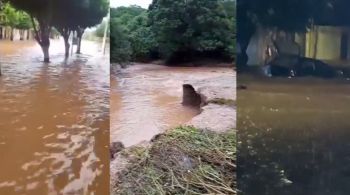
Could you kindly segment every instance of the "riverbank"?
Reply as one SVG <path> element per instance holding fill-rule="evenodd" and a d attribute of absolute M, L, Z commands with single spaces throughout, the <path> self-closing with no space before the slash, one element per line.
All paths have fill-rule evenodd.
<path fill-rule="evenodd" d="M 229 68 L 173 67 L 167 67 L 155 65 L 144 65 L 130 66 L 132 72 L 121 69 L 117 70 L 118 74 L 124 74 L 124 78 L 129 78 L 131 81 L 119 79 L 119 83 L 123 83 L 124 87 L 130 85 L 125 82 L 135 82 L 133 74 L 137 73 L 137 78 L 141 78 L 142 82 L 137 82 L 138 87 L 145 91 L 150 83 L 153 89 L 158 89 L 156 94 L 171 94 L 175 97 L 173 104 L 184 107 L 181 103 L 190 103 L 185 106 L 197 107 L 199 113 L 187 118 L 187 122 L 183 121 L 172 127 L 164 129 L 155 134 L 149 139 L 131 145 L 121 139 L 120 142 L 113 142 L 112 146 L 111 177 L 111 188 L 114 194 L 141 194 L 146 192 L 162 194 L 169 193 L 175 193 L 184 194 L 188 193 L 197 194 L 210 193 L 235 194 L 235 179 L 234 175 L 235 169 L 235 95 L 235 72 Z M 174 115 L 174 110 L 165 106 L 166 115 L 174 116 L 184 114 L 180 112 Z M 144 128 L 136 129 L 144 136 L 147 132 L 148 125 L 142 124 Z M 155 120 L 152 112 L 147 115 L 147 121 Z M 135 130 L 129 128 L 128 136 L 132 136 Z M 144 96 L 138 96 L 137 101 L 142 101 Z M 151 82 L 147 76 L 151 76 L 156 82 Z M 165 88 L 157 86 L 166 83 Z M 192 90 L 185 92 L 189 85 Z M 117 136 L 110 141 L 118 141 Z M 198 104 L 191 104 L 193 99 Z M 164 103 L 156 106 L 164 107 Z M 166 77 L 164 81 L 161 77 Z M 148 103 L 152 103 L 151 98 Z M 121 112 L 121 114 L 129 114 Z"/>
<path fill-rule="evenodd" d="M 119 153 L 116 158 L 117 161 L 128 161 L 122 170 L 118 171 L 113 175 L 114 179 L 111 187 L 114 194 L 215 194 L 236 194 L 236 185 L 234 173 L 236 169 L 235 162 L 236 147 L 234 130 L 229 130 L 225 133 L 219 134 L 212 132 L 199 130 L 192 127 L 178 127 L 158 136 L 149 146 L 145 147 L 140 146 L 129 148 Z M 116 162 L 115 166 L 119 166 Z"/>

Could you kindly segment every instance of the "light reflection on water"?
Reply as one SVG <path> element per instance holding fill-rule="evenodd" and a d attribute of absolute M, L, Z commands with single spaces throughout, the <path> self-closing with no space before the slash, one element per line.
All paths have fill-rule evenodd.
<path fill-rule="evenodd" d="M 68 60 L 64 60 L 63 53 L 63 43 L 59 41 L 52 41 L 51 48 L 51 63 L 47 64 L 43 63 L 40 47 L 30 41 L 19 42 L 0 41 L 0 51 L 3 76 L 0 77 L 0 154 L 3 158 L 0 163 L 0 194 L 65 194 L 69 193 L 78 194 L 107 194 L 109 185 L 108 170 L 109 116 L 109 57 L 100 55 L 98 51 L 100 46 L 94 42 L 83 41 L 82 55 L 72 57 Z"/>
<path fill-rule="evenodd" d="M 332 194 L 343 195 L 350 193 L 350 188 L 348 184 L 350 177 L 349 165 L 350 161 L 350 85 L 349 81 L 339 80 L 325 80 L 313 78 L 285 79 L 263 79 L 255 78 L 245 75 L 240 75 L 238 83 L 246 85 L 248 89 L 238 91 L 237 107 L 238 111 L 238 166 L 237 170 L 238 176 L 238 188 L 244 192 L 240 194 L 254 195 L 271 194 L 310 194 L 321 195 Z"/>

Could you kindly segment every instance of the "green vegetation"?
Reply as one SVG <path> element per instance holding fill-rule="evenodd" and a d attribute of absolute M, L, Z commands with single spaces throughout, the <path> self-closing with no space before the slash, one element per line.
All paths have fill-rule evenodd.
<path fill-rule="evenodd" d="M 235 1 L 219 0 L 174 1 L 166 0 L 154 0 L 148 10 L 142 8 L 137 6 L 121 7 L 111 9 L 111 42 L 112 62 L 121 63 L 131 61 L 143 61 L 157 59 L 163 59 L 169 63 L 187 62 L 195 60 L 198 58 L 210 58 L 233 61 L 235 52 Z"/>
<path fill-rule="evenodd" d="M 32 26 L 30 20 L 29 15 L 22 11 L 18 11 L 9 4 L 7 2 L 6 5 L 5 3 L 0 11 L 0 39 L 8 38 L 11 40 L 15 39 L 14 38 L 14 29 L 19 29 L 20 31 L 20 40 L 24 40 L 24 31 L 27 30 L 31 29 Z M 3 28 L 4 27 L 8 27 L 11 29 L 9 35 L 7 35 L 5 30 L 5 34 L 2 34 Z"/>
<path fill-rule="evenodd" d="M 108 0 L 93 0 L 95 1 L 77 0 L 73 1 L 69 0 L 25 0 L 27 1 L 19 0 L 4 0 L 17 9 L 28 13 L 34 29 L 35 34 L 35 38 L 43 50 L 45 62 L 49 62 L 49 55 L 50 37 L 53 27 L 63 36 L 65 44 L 65 49 L 66 57 L 68 57 L 69 49 L 70 46 L 68 42 L 68 38 L 72 32 L 76 32 L 78 39 L 77 53 L 80 53 L 81 39 L 86 28 L 94 26 L 100 23 L 103 17 L 107 15 L 109 5 Z"/>
<path fill-rule="evenodd" d="M 118 63 L 122 63 L 130 61 L 139 61 L 146 60 L 152 57 L 152 50 L 156 48 L 156 44 L 153 33 L 151 32 L 148 20 L 148 15 L 147 10 L 137 6 L 132 6 L 128 7 L 111 8 L 111 57 L 112 61 Z"/>
<path fill-rule="evenodd" d="M 179 127 L 157 137 L 149 148 L 138 147 L 132 148 L 122 151 L 122 155 L 129 159 L 131 163 L 127 169 L 118 175 L 118 181 L 113 190 L 115 194 L 228 194 L 236 194 L 235 173 L 236 167 L 235 163 L 236 155 L 235 131 L 231 130 L 226 133 L 220 134 L 198 130 L 191 127 Z"/>

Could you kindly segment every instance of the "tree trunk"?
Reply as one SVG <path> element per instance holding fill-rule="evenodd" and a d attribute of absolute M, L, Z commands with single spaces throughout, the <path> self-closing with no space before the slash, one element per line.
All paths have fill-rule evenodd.
<path fill-rule="evenodd" d="M 79 54 L 81 54 L 81 41 L 82 37 L 78 35 L 78 40 L 76 53 Z"/>
<path fill-rule="evenodd" d="M 26 39 L 29 40 L 30 38 L 30 29 L 25 30 L 27 31 L 27 35 Z"/>
<path fill-rule="evenodd" d="M 42 45 L 44 46 L 41 46 L 44 56 L 44 62 L 48 62 L 46 63 L 50 62 L 49 51 L 49 46 L 48 46 Z"/>
<path fill-rule="evenodd" d="M 69 33 L 68 36 L 64 36 L 65 51 L 65 58 L 68 58 L 69 56 L 69 50 L 70 46 L 69 41 Z"/>
<path fill-rule="evenodd" d="M 239 69 L 243 68 L 247 66 L 248 58 L 247 51 L 246 53 L 249 43 L 249 41 L 243 41 L 239 43 L 240 45 L 240 52 L 237 57 L 237 68 Z"/>
<path fill-rule="evenodd" d="M 4 31 L 4 39 L 7 39 L 8 37 L 7 32 L 7 28 L 5 26 Z"/>
<path fill-rule="evenodd" d="M 240 51 L 237 57 L 237 70 L 239 71 L 243 71 L 246 69 L 249 58 L 247 54 L 247 49 L 249 45 L 251 39 L 254 34 L 256 29 L 254 28 L 247 28 L 247 29 L 237 36 L 237 43 L 239 44 L 240 50 Z"/>
<path fill-rule="evenodd" d="M 20 40 L 23 41 L 24 39 L 24 30 L 22 29 L 19 30 L 20 36 Z"/>
<path fill-rule="evenodd" d="M 61 27 L 63 28 L 59 28 L 57 29 L 64 39 L 65 49 L 65 58 L 68 58 L 69 56 L 69 52 L 70 46 L 69 42 L 70 30 L 68 27 Z"/>
<path fill-rule="evenodd" d="M 39 43 L 42 49 L 44 56 L 44 62 L 50 62 L 49 52 L 50 42 L 48 34 L 46 35 L 42 35 L 41 40 L 41 42 Z"/>
<path fill-rule="evenodd" d="M 10 36 L 10 40 L 13 41 L 14 39 L 14 30 L 15 29 L 11 28 Z"/>
<path fill-rule="evenodd" d="M 0 27 L 0 39 L 3 39 L 3 29 L 4 28 Z"/>
<path fill-rule="evenodd" d="M 84 33 L 85 29 L 79 28 L 78 27 L 77 34 L 78 40 L 76 53 L 79 54 L 81 53 L 81 45 L 82 37 Z"/>
<path fill-rule="evenodd" d="M 41 47 L 44 55 L 44 62 L 50 62 L 49 52 L 50 42 L 50 38 L 51 27 L 47 21 L 42 21 L 40 20 L 38 21 L 39 25 L 39 29 L 36 29 L 36 28 L 33 16 L 31 14 L 31 19 L 33 26 L 35 34 L 35 38 L 38 43 Z"/>
<path fill-rule="evenodd" d="M 77 54 L 81 54 L 81 37 L 78 37 L 77 49 L 76 52 Z"/>

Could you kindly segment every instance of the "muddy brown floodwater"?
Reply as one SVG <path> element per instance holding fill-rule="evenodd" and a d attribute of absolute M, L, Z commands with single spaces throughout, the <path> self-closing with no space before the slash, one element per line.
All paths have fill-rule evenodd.
<path fill-rule="evenodd" d="M 295 78 L 291 79 L 277 78 L 255 78 L 248 75 L 239 75 L 238 84 L 247 86 L 246 90 L 239 91 L 237 100 L 238 126 L 238 162 L 237 173 L 239 190 L 244 194 L 251 195 L 277 194 L 288 195 L 300 194 L 321 195 L 335 194 L 340 195 L 350 194 L 350 170 L 349 166 L 350 160 L 350 81 L 346 80 L 326 80 L 315 78 Z"/>
<path fill-rule="evenodd" d="M 35 42 L 29 41 L 0 41 L 0 60 L 3 74 L 0 79 L 0 194 L 8 195 L 21 194 L 31 195 L 80 194 L 109 194 L 109 160 L 108 156 L 109 128 L 109 57 L 100 55 L 100 45 L 93 42 L 83 41 L 82 46 L 82 54 L 73 56 L 68 60 L 64 60 L 63 50 L 63 41 L 52 41 L 50 49 L 51 55 L 51 63 L 47 64 L 42 62 L 42 55 L 39 47 Z"/>
<path fill-rule="evenodd" d="M 203 67 L 171 67 L 149 64 L 135 64 L 112 75 L 111 80 L 111 142 L 120 141 L 127 147 L 151 140 L 153 136 L 163 132 L 167 129 L 181 125 L 190 121 L 193 117 L 199 113 L 199 108 L 182 106 L 182 85 L 186 82 L 201 81 L 199 80 L 226 75 L 233 75 L 233 68 Z"/>

